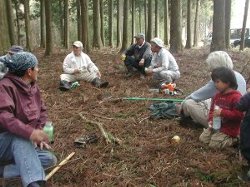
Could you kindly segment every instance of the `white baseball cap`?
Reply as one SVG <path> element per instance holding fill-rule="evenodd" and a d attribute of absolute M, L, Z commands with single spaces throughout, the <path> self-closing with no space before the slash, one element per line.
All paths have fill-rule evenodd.
<path fill-rule="evenodd" d="M 83 48 L 83 45 L 81 41 L 75 41 L 73 44 L 73 46 L 77 47 L 80 48 L 78 47 Z"/>
<path fill-rule="evenodd" d="M 164 42 L 159 38 L 153 38 L 153 40 L 152 38 L 150 42 L 153 43 L 162 48 L 164 47 Z"/>

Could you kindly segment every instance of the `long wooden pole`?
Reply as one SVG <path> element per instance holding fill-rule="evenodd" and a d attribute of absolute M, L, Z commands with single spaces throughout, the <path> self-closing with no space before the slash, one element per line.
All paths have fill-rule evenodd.
<path fill-rule="evenodd" d="M 46 177 L 45 179 L 48 180 L 56 173 L 59 169 L 69 161 L 69 159 L 71 159 L 75 153 L 76 152 L 72 152 L 71 154 L 67 156 L 64 160 L 60 162 L 58 166 L 53 169 Z"/>

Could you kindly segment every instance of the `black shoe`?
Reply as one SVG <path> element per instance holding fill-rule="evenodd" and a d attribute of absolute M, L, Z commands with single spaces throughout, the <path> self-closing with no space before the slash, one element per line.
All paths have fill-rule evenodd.
<path fill-rule="evenodd" d="M 110 83 L 106 81 L 102 81 L 100 85 L 100 88 L 106 88 L 109 84 Z"/>
<path fill-rule="evenodd" d="M 45 187 L 46 186 L 45 182 L 46 183 L 45 181 L 36 181 L 31 183 L 27 186 L 30 187 Z"/>
<path fill-rule="evenodd" d="M 109 82 L 101 80 L 101 79 L 97 77 L 98 78 L 95 78 L 92 82 L 93 85 L 98 88 L 106 88 L 108 86 Z"/>
<path fill-rule="evenodd" d="M 67 91 L 71 89 L 71 84 L 68 82 L 64 80 L 63 80 L 61 81 L 60 82 L 59 89 L 62 91 Z"/>
<path fill-rule="evenodd" d="M 98 138 L 96 134 L 91 134 L 89 135 L 85 135 L 79 138 L 75 139 L 74 144 L 76 147 L 81 148 L 85 148 L 86 146 L 86 144 L 95 143 L 97 142 L 99 138 Z"/>

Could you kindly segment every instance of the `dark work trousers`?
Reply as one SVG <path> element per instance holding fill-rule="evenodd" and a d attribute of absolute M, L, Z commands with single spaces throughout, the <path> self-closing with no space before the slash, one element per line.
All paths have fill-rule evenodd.
<path fill-rule="evenodd" d="M 124 61 L 126 68 L 127 66 L 128 71 L 132 71 L 132 69 L 133 67 L 137 69 L 140 73 L 145 74 L 145 67 L 149 67 L 151 62 L 151 57 L 146 59 L 145 58 L 144 65 L 145 66 L 139 66 L 139 61 L 141 60 L 137 60 L 132 56 L 126 56 L 125 60 Z"/>
<path fill-rule="evenodd" d="M 242 122 L 240 130 L 240 150 L 243 156 L 248 162 L 249 166 L 250 164 L 250 114 L 248 111 L 248 114 L 246 114 Z"/>

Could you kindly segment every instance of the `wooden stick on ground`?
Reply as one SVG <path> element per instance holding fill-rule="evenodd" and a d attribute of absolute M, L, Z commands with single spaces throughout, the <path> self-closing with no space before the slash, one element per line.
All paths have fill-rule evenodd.
<path fill-rule="evenodd" d="M 121 144 L 121 140 L 117 138 L 116 138 L 110 133 L 106 132 L 104 128 L 103 129 L 103 124 L 95 121 L 90 120 L 85 117 L 80 113 L 79 112 L 80 117 L 85 121 L 88 123 L 89 123 L 97 125 L 101 132 L 104 137 L 105 138 L 107 143 L 114 143 Z"/>
<path fill-rule="evenodd" d="M 67 156 L 64 160 L 60 162 L 58 166 L 57 166 L 47 175 L 45 179 L 48 180 L 57 172 L 60 168 L 68 162 L 70 158 L 72 158 L 75 153 L 76 152 L 72 152 L 71 154 Z"/>

